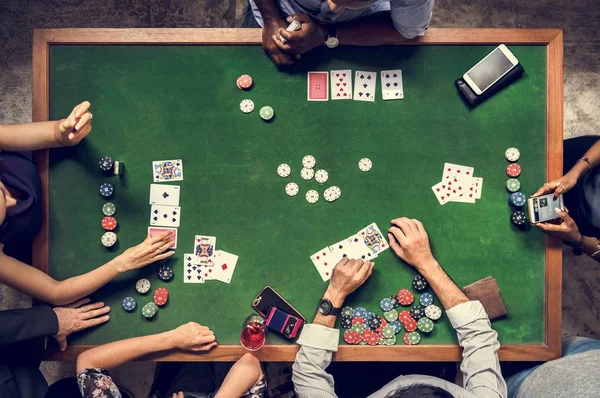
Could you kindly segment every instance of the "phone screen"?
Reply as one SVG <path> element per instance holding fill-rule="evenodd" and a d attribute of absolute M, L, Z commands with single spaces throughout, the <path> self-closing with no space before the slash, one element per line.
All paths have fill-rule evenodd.
<path fill-rule="evenodd" d="M 471 79 L 481 90 L 483 92 L 514 67 L 512 63 L 499 48 L 496 48 L 473 68 L 466 73 Z"/>
<path fill-rule="evenodd" d="M 562 194 L 555 201 L 552 194 L 548 194 L 542 196 L 528 199 L 530 200 L 529 206 L 530 218 L 533 223 L 543 222 L 555 219 L 559 217 L 556 213 L 555 209 L 557 208 L 564 209 Z"/>

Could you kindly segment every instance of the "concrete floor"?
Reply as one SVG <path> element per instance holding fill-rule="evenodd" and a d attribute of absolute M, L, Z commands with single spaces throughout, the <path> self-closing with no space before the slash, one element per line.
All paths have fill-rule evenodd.
<path fill-rule="evenodd" d="M 246 6 L 245 0 L 0 0 L 0 123 L 21 123 L 31 121 L 31 64 L 32 30 L 36 28 L 131 27 L 235 27 L 240 25 Z M 598 135 L 600 131 L 600 42 L 598 34 L 600 27 L 600 10 L 595 0 L 533 0 L 525 2 L 518 0 L 449 0 L 437 2 L 431 27 L 501 27 L 524 28 L 560 28 L 564 30 L 565 80 L 565 138 L 583 135 Z M 595 303 L 600 302 L 600 265 L 585 256 L 576 257 L 565 249 L 563 280 L 563 334 L 600 338 L 600 315 Z M 150 363 L 132 363 L 124 366 L 113 372 L 116 380 L 139 397 L 146 396 L 152 379 L 154 365 Z M 0 308 L 4 309 L 28 306 L 31 302 L 28 298 L 0 285 Z M 74 373 L 73 363 L 44 363 L 42 369 L 49 383 Z"/>

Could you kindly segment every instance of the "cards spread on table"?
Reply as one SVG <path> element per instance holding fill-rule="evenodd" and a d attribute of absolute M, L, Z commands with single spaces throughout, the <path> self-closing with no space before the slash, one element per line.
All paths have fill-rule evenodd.
<path fill-rule="evenodd" d="M 473 176 L 474 172 L 474 168 L 469 166 L 460 165 L 449 163 L 445 163 L 442 178 L 443 180 L 431 187 L 441 206 L 449 202 L 470 203 L 475 203 L 476 200 L 481 198 L 483 183 L 483 178 Z"/>
<path fill-rule="evenodd" d="M 352 99 L 352 70 L 330 70 L 331 96 L 332 100 Z"/>
<path fill-rule="evenodd" d="M 328 98 L 329 89 L 328 84 L 329 72 L 324 71 L 320 72 L 313 71 L 307 73 L 308 81 L 308 94 L 307 101 L 328 101 L 329 97 Z"/>
<path fill-rule="evenodd" d="M 184 254 L 184 283 L 204 283 L 205 281 L 202 270 L 202 266 L 198 265 L 194 263 L 194 258 L 195 258 L 194 254 L 190 253 L 191 254 Z"/>
<path fill-rule="evenodd" d="M 375 102 L 375 91 L 377 78 L 377 74 L 375 72 L 361 71 L 355 71 L 354 96 L 354 100 L 358 101 L 362 101 Z"/>
<path fill-rule="evenodd" d="M 361 229 L 355 234 L 332 245 L 327 246 L 310 256 L 310 258 L 324 282 L 329 280 L 334 269 L 337 263 L 345 257 L 352 259 L 373 260 L 384 250 L 388 249 L 388 244 L 383 234 L 375 223 L 371 223 L 366 227 Z"/>
<path fill-rule="evenodd" d="M 238 256 L 221 250 L 216 250 L 216 237 L 212 236 L 196 235 L 194 239 L 194 246 L 193 253 L 184 255 L 184 283 L 203 283 L 210 280 L 217 280 L 228 284 L 230 283 L 238 261 Z"/>
<path fill-rule="evenodd" d="M 149 203 L 157 205 L 179 206 L 180 186 L 172 185 L 150 184 L 150 194 Z"/>
<path fill-rule="evenodd" d="M 174 160 L 166 160 L 154 161 L 152 162 L 153 180 L 155 182 L 160 182 L 183 181 L 183 163 L 181 159 L 176 159 Z"/>
<path fill-rule="evenodd" d="M 178 206 L 152 205 L 151 208 L 150 221 L 150 225 L 156 226 L 179 227 L 180 221 L 181 208 Z"/>
<path fill-rule="evenodd" d="M 233 275 L 238 259 L 236 255 L 219 250 L 214 252 L 213 260 L 214 262 L 214 267 L 204 267 L 204 275 L 206 280 L 217 280 L 229 284 Z"/>
<path fill-rule="evenodd" d="M 403 92 L 402 71 L 398 69 L 399 70 L 387 70 L 381 71 L 381 75 L 382 97 L 383 100 L 389 100 L 404 99 Z"/>
<path fill-rule="evenodd" d="M 148 234 L 152 237 L 165 233 L 167 231 L 175 231 L 174 237 L 174 241 L 173 242 L 169 248 L 176 249 L 177 247 L 177 228 L 157 227 L 149 227 L 148 230 Z"/>

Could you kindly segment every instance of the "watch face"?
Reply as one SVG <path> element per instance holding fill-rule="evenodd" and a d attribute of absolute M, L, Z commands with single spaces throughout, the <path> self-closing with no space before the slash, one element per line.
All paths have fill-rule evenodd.
<path fill-rule="evenodd" d="M 331 303 L 327 300 L 321 300 L 319 303 L 319 310 L 322 314 L 326 315 L 330 313 L 332 307 Z"/>
<path fill-rule="evenodd" d="M 338 38 L 334 36 L 329 36 L 331 37 L 328 37 L 325 43 L 328 48 L 334 48 L 338 46 L 339 44 L 339 40 Z"/>

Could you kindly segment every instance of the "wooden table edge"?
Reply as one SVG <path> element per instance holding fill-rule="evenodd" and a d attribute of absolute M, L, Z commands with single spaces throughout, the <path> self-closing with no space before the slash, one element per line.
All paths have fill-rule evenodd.
<path fill-rule="evenodd" d="M 88 44 L 93 45 L 132 44 L 245 45 L 256 45 L 261 43 L 261 29 L 204 29 L 200 28 L 134 29 L 38 29 L 34 30 L 32 67 L 33 71 L 33 121 L 49 121 L 49 47 L 53 44 Z M 545 45 L 547 49 L 547 89 L 546 176 L 549 181 L 562 175 L 563 108 L 563 34 L 561 29 L 431 28 L 425 36 L 403 43 L 396 43 L 403 45 L 423 44 L 432 45 L 480 45 L 501 43 L 519 45 Z M 543 361 L 558 358 L 561 352 L 562 258 L 561 242 L 547 237 L 545 271 L 546 275 L 544 308 L 545 314 L 544 344 L 502 345 L 499 355 L 501 361 Z M 373 347 L 350 346 L 342 345 L 334 356 L 336 361 L 460 361 L 460 347 L 452 345 Z M 49 150 L 36 151 L 35 157 L 42 188 L 42 225 L 33 243 L 33 265 L 45 272 L 49 273 Z M 246 352 L 241 346 L 221 346 L 212 352 L 200 355 L 173 352 L 154 355 L 146 359 L 166 361 L 195 360 L 234 361 Z M 293 345 L 267 345 L 255 354 L 264 361 L 292 361 L 298 348 Z M 74 360 L 79 353 L 92 347 L 88 345 L 73 345 L 65 352 L 47 352 L 47 360 Z"/>

